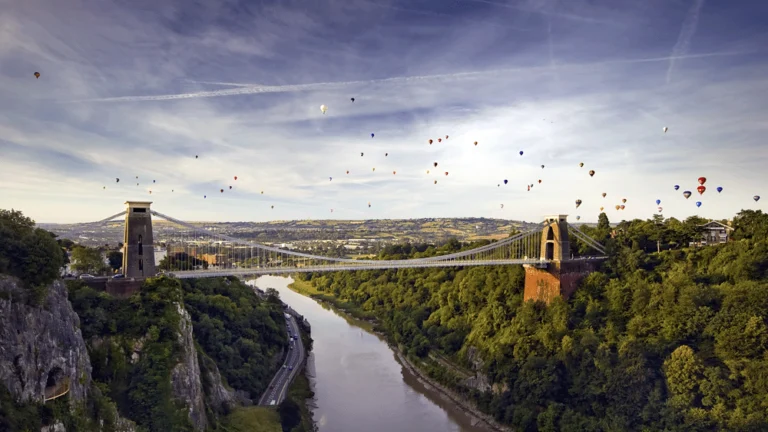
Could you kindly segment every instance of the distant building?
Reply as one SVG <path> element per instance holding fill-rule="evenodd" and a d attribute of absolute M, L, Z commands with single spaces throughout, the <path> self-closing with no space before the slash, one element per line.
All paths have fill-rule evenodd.
<path fill-rule="evenodd" d="M 716 221 L 712 221 L 708 223 L 700 226 L 703 230 L 701 244 L 704 245 L 726 243 L 729 237 L 729 233 L 735 229 L 729 226 Z"/>

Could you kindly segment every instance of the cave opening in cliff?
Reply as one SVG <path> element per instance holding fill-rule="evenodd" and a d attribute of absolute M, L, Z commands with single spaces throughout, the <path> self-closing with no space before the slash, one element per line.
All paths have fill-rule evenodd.
<path fill-rule="evenodd" d="M 63 385 L 65 381 L 64 371 L 58 367 L 54 367 L 48 372 L 47 379 L 44 394 L 46 400 L 52 399 L 59 396 L 59 395 L 63 390 Z"/>

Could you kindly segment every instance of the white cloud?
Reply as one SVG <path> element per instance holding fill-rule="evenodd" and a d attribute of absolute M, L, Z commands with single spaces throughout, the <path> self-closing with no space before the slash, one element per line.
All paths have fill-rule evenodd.
<path fill-rule="evenodd" d="M 718 41 L 708 53 L 672 52 L 675 59 L 687 59 L 673 83 L 664 86 L 671 56 L 664 56 L 678 35 L 663 20 L 649 29 L 660 10 L 582 9 L 526 3 L 524 15 L 515 9 L 493 8 L 459 14 L 455 8 L 432 10 L 434 17 L 397 9 L 420 9 L 426 5 L 387 3 L 383 9 L 363 2 L 335 2 L 303 8 L 273 7 L 254 11 L 252 6 L 207 3 L 199 16 L 170 2 L 156 15 L 123 7 L 84 8 L 80 2 L 69 0 L 45 12 L 37 2 L 24 3 L 0 22 L 0 63 L 14 65 L 0 73 L 0 204 L 20 209 L 41 222 L 98 220 L 121 209 L 125 200 L 150 198 L 158 211 L 185 220 L 257 220 L 311 218 L 393 218 L 476 216 L 536 220 L 549 213 L 568 213 L 595 221 L 600 206 L 611 208 L 626 196 L 627 210 L 608 212 L 610 218 L 649 218 L 661 198 L 665 216 L 729 217 L 742 208 L 762 208 L 750 199 L 768 182 L 764 144 L 767 108 L 760 97 L 768 88 L 764 61 L 748 52 L 759 49 L 727 33 L 714 34 L 703 25 L 698 32 Z M 683 189 L 693 190 L 701 174 L 710 180 L 700 210 L 680 196 Z M 498 26 L 451 27 L 460 20 L 484 21 Z M 620 29 L 594 22 L 608 18 L 623 24 Z M 533 32 L 503 28 L 506 21 Z M 320 114 L 321 103 L 330 106 L 327 115 Z M 36 69 L 43 74 L 38 81 L 30 74 Z M 573 201 L 578 198 L 584 202 L 577 212 Z M 230 87 L 210 90 L 211 83 Z M 85 98 L 104 101 L 71 103 Z"/>

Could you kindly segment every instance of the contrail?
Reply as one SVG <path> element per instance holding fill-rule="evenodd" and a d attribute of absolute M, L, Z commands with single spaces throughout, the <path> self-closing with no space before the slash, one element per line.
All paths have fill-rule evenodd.
<path fill-rule="evenodd" d="M 320 90 L 333 90 L 355 85 L 390 84 L 406 84 L 424 82 L 449 81 L 480 78 L 484 78 L 495 75 L 505 75 L 522 72 L 550 70 L 551 65 L 522 68 L 515 68 L 484 71 L 429 75 L 340 82 L 330 82 L 292 85 L 267 86 L 243 83 L 227 83 L 227 85 L 241 87 L 234 89 L 218 90 L 179 94 L 130 96 L 67 101 L 63 103 L 82 102 L 117 102 L 158 101 L 256 94 L 264 93 L 294 92 Z M 628 64 L 680 60 L 685 59 L 740 55 L 753 53 L 756 51 L 738 51 L 675 56 L 670 56 L 640 59 L 622 59 L 591 63 L 564 65 L 558 65 L 558 69 L 591 67 L 615 64 Z"/>
<path fill-rule="evenodd" d="M 696 3 L 692 6 L 683 22 L 677 41 L 672 50 L 670 57 L 669 65 L 666 77 L 666 83 L 669 84 L 673 73 L 677 57 L 685 56 L 689 49 L 690 43 L 696 31 L 699 18 L 703 6 L 704 0 L 696 0 Z"/>

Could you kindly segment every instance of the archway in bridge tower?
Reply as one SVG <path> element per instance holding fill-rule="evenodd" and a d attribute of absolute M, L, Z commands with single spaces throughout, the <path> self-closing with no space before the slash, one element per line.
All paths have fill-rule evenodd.
<path fill-rule="evenodd" d="M 554 234 L 552 226 L 550 226 L 547 229 L 546 241 L 554 241 Z"/>
<path fill-rule="evenodd" d="M 545 252 L 545 257 L 543 257 L 547 260 L 553 260 L 554 258 L 554 242 L 549 241 L 546 243 Z"/>

